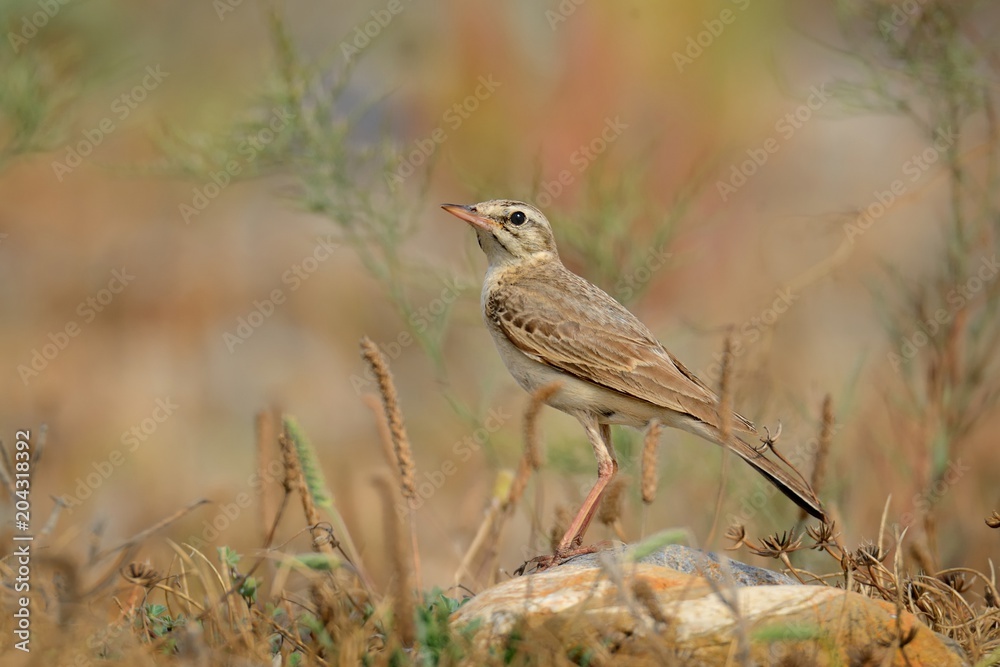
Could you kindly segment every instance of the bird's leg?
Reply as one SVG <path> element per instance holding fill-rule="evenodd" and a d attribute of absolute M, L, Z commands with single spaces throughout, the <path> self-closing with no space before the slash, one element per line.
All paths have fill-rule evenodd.
<path fill-rule="evenodd" d="M 599 506 L 599 502 L 604 491 L 617 472 L 618 466 L 611 439 L 610 424 L 598 424 L 594 415 L 578 416 L 585 429 L 598 463 L 598 479 L 588 494 L 581 507 L 558 546 L 556 552 L 557 557 L 567 555 L 582 544 L 583 537 Z"/>
<path fill-rule="evenodd" d="M 610 425 L 598 423 L 596 417 L 587 413 L 575 415 L 584 427 L 598 462 L 598 479 L 588 494 L 581 508 L 557 547 L 554 554 L 536 557 L 526 562 L 517 570 L 515 574 L 523 574 L 533 566 L 536 573 L 558 564 L 571 557 L 600 550 L 600 546 L 581 547 L 583 537 L 599 506 L 600 500 L 607 486 L 617 472 L 618 466 L 611 439 Z"/>

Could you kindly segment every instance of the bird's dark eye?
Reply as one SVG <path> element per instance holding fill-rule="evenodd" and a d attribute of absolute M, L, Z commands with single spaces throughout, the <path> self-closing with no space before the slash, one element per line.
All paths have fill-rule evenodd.
<path fill-rule="evenodd" d="M 526 220 L 526 216 L 524 212 L 520 211 L 514 211 L 510 216 L 510 220 L 512 224 L 519 226 L 523 224 Z"/>

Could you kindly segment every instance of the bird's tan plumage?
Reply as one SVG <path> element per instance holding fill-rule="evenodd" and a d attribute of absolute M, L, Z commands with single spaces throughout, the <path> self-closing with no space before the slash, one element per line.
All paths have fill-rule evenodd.
<path fill-rule="evenodd" d="M 598 462 L 599 478 L 559 547 L 562 553 L 579 544 L 604 489 L 618 468 L 608 429 L 612 423 L 643 428 L 653 420 L 691 432 L 731 449 L 807 512 L 825 520 L 821 504 L 807 484 L 784 470 L 738 436 L 757 432 L 752 422 L 731 412 L 730 437 L 723 439 L 719 422 L 719 397 L 662 346 L 645 325 L 608 294 L 566 268 L 560 261 L 551 226 L 539 209 L 515 200 L 492 200 L 471 206 L 443 205 L 446 210 L 471 224 L 476 230 L 478 241 L 489 260 L 482 296 L 483 317 L 508 371 L 527 392 L 556 381 L 561 385 L 546 401 L 549 405 L 575 416 L 585 428 Z"/>
<path fill-rule="evenodd" d="M 494 322 L 517 348 L 534 359 L 585 380 L 665 408 L 690 415 L 718 429 L 717 396 L 679 362 L 670 355 L 638 319 L 606 293 L 565 268 L 561 263 L 545 262 L 510 270 L 490 288 L 485 303 L 485 317 Z M 753 424 L 734 412 L 733 425 L 738 432 L 755 433 Z M 583 298 L 565 300 L 567 292 Z"/>

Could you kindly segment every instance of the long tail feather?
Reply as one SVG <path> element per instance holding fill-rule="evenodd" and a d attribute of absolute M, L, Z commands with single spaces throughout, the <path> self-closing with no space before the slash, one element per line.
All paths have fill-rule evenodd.
<path fill-rule="evenodd" d="M 739 438 L 733 437 L 727 446 L 770 482 L 787 497 L 812 516 L 826 523 L 827 517 L 814 491 L 806 484 L 756 450 Z"/>

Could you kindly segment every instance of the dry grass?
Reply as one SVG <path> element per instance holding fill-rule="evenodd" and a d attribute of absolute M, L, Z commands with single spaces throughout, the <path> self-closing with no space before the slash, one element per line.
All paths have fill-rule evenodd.
<path fill-rule="evenodd" d="M 525 629 L 498 652 L 474 642 L 475 630 L 450 627 L 448 617 L 462 600 L 414 587 L 411 558 L 396 509 L 407 486 L 393 464 L 374 481 L 383 508 L 384 558 L 392 576 L 381 591 L 370 581 L 346 534 L 339 534 L 323 516 L 329 494 L 309 471 L 312 449 L 292 420 L 264 410 L 257 418 L 257 456 L 269 457 L 276 438 L 284 474 L 274 490 L 282 497 L 262 529 L 262 546 L 250 561 L 220 544 L 217 553 L 167 541 L 171 556 L 151 562 L 131 560 L 137 547 L 202 503 L 197 501 L 114 548 L 90 554 L 46 534 L 36 548 L 57 547 L 66 555 L 47 555 L 36 563 L 50 604 L 34 618 L 36 632 L 60 632 L 66 639 L 48 655 L 52 664 L 77 664 L 98 659 L 149 664 L 219 664 L 220 660 L 297 664 L 531 664 L 543 654 L 556 664 L 642 657 L 670 664 L 686 664 L 669 648 L 667 619 L 648 588 L 637 587 L 632 594 L 663 632 L 607 644 L 596 627 L 564 628 L 570 639 L 555 643 L 552 628 Z M 975 661 L 1000 652 L 1000 611 L 995 577 L 968 567 L 926 572 L 907 565 L 905 535 L 878 534 L 876 543 L 845 547 L 833 522 L 751 540 L 742 526 L 731 526 L 727 534 L 737 549 L 777 560 L 803 583 L 842 587 L 898 606 L 960 643 Z M 534 394 L 525 412 L 525 449 L 517 477 L 487 515 L 455 579 L 486 570 L 482 584 L 497 580 L 495 551 L 480 552 L 500 536 L 502 526 L 523 495 L 529 476 L 540 462 L 536 418 L 551 387 Z M 284 517 L 311 535 L 312 553 L 298 553 L 284 544 L 272 544 L 277 527 Z M 819 575 L 794 565 L 794 554 L 807 548 L 826 554 L 831 571 Z M 615 487 L 601 508 L 600 520 L 618 529 L 624 482 Z M 817 460 L 827 454 L 832 421 L 830 398 L 824 400 Z M 79 614 L 81 605 L 110 614 L 103 621 Z M 301 500 L 301 518 L 285 517 L 295 495 Z M 656 494 L 647 475 L 643 477 L 644 497 Z M 992 529 L 1000 526 L 996 513 L 985 521 Z M 901 631 L 892 645 L 904 646 L 908 639 Z M 2 575 L 12 578 L 11 564 L 3 564 Z M 402 414 L 393 410 L 398 429 L 402 430 Z M 390 377 L 383 359 L 379 372 Z M 393 404 L 391 395 L 382 397 L 387 407 Z M 391 380 L 379 384 L 385 393 Z"/>

